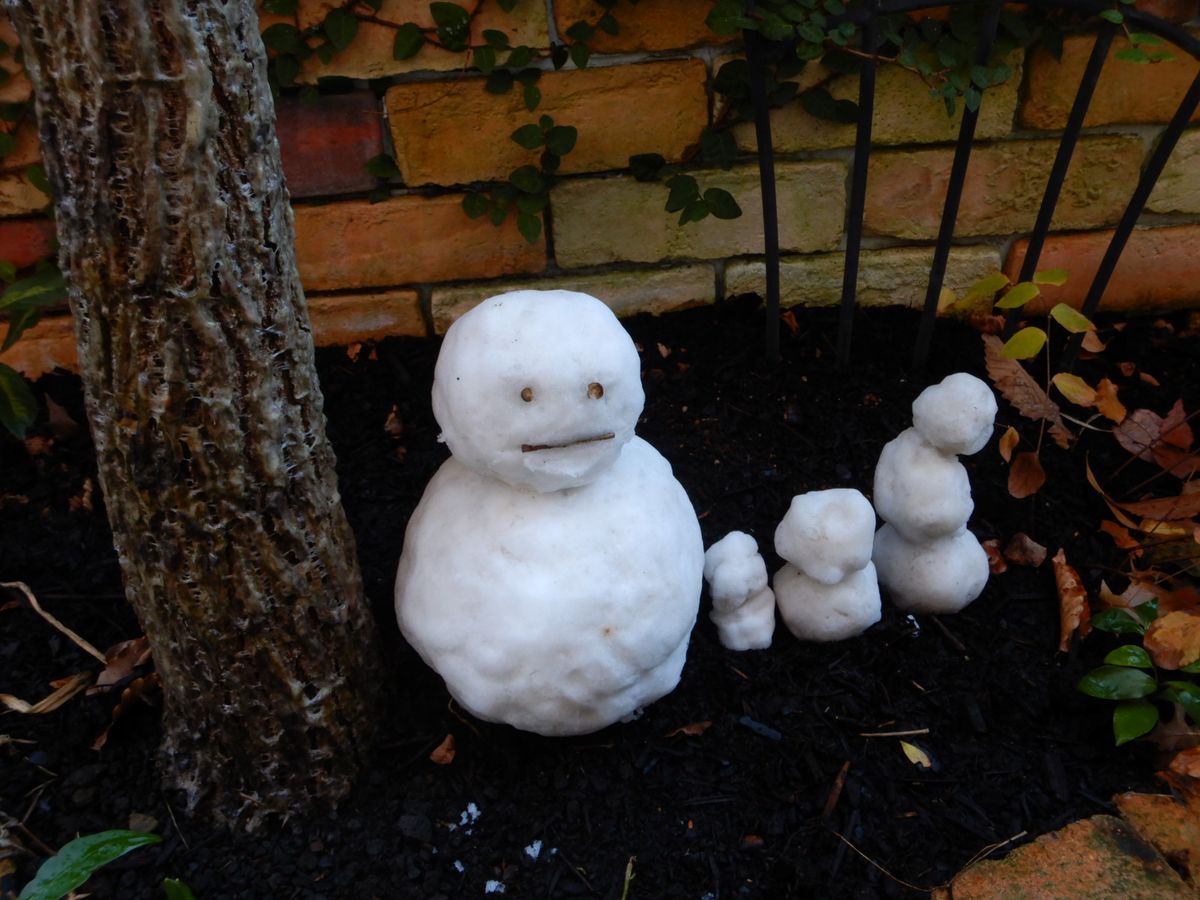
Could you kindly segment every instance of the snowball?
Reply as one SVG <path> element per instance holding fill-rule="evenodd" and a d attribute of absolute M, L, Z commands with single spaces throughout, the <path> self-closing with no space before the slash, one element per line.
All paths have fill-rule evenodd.
<path fill-rule="evenodd" d="M 868 561 L 863 568 L 849 573 L 837 584 L 827 584 L 813 579 L 789 563 L 776 572 L 774 586 L 778 606 L 785 625 L 800 640 L 828 642 L 842 640 L 859 635 L 881 618 L 881 602 L 874 566 Z"/>
<path fill-rule="evenodd" d="M 955 457 L 944 454 L 924 441 L 915 428 L 908 428 L 885 446 L 878 461 L 874 478 L 874 503 L 878 515 L 912 541 L 931 539 L 955 532 L 965 525 L 973 510 L 973 503 L 967 471 Z"/>
<path fill-rule="evenodd" d="M 876 521 L 872 506 L 859 491 L 852 489 L 830 489 L 810 492 L 793 497 L 788 511 L 775 531 L 775 548 L 780 556 L 812 578 L 826 584 L 835 584 L 848 574 L 869 564 Z"/>
<path fill-rule="evenodd" d="M 972 455 L 982 449 L 990 438 L 997 410 L 997 403 L 991 389 L 984 381 L 967 373 L 955 373 L 923 391 L 912 404 L 914 427 L 927 443 L 948 454 Z"/>
<path fill-rule="evenodd" d="M 632 435 L 644 402 L 638 355 L 632 340 L 608 307 L 592 296 L 568 291 L 518 291 L 493 297 L 463 315 L 448 330 L 436 364 L 432 398 L 434 414 L 452 454 L 463 464 L 511 484 L 548 492 L 589 483 L 613 464 Z"/>
<path fill-rule="evenodd" d="M 477 717 L 548 735 L 584 734 L 617 722 L 672 690 L 678 682 L 699 605 L 704 558 L 703 543 L 694 510 L 665 459 L 638 437 L 631 438 L 605 475 L 577 489 L 553 492 L 520 491 L 450 458 L 434 476 L 408 525 L 396 583 L 396 612 L 401 631 L 426 662 L 442 675 L 453 698 Z"/>
<path fill-rule="evenodd" d="M 949 535 L 923 542 L 911 542 L 890 524 L 886 524 L 876 534 L 874 558 L 880 581 L 888 590 L 893 602 L 902 609 L 920 613 L 957 613 L 980 595 L 990 575 L 987 554 L 973 534 L 964 527 Z"/>
<path fill-rule="evenodd" d="M 739 651 L 770 647 L 775 625 L 774 596 L 769 587 L 766 566 L 753 537 L 740 531 L 733 531 L 712 545 L 705 553 L 704 576 L 709 585 L 713 606 L 710 617 L 717 627 L 719 640 L 727 649 Z"/>

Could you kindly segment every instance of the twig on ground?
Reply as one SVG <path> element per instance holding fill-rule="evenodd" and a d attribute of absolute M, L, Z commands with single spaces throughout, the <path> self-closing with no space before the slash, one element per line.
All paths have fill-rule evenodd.
<path fill-rule="evenodd" d="M 76 645 L 103 664 L 107 665 L 107 660 L 104 654 L 41 607 L 38 601 L 28 586 L 22 582 L 6 582 L 0 584 L 0 588 L 16 590 L 22 593 L 33 609 L 37 613 L 51 625 L 70 639 Z"/>

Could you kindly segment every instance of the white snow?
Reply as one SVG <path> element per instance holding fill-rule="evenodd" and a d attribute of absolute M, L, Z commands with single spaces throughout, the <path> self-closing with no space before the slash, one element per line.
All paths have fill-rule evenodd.
<path fill-rule="evenodd" d="M 498 880 L 490 879 L 485 884 L 485 894 L 502 894 L 506 892 L 506 887 L 504 883 Z"/>
<path fill-rule="evenodd" d="M 873 555 L 879 578 L 897 606 L 908 611 L 926 613 L 952 613 L 960 610 L 980 595 L 990 574 L 986 552 L 966 527 L 973 508 L 968 474 L 956 455 L 975 453 L 985 446 L 992 432 L 997 405 L 988 385 L 967 373 L 956 373 L 922 392 L 913 405 L 914 425 L 884 447 L 875 472 L 874 496 L 876 509 L 887 524 L 876 534 Z"/>
<path fill-rule="evenodd" d="M 456 860 L 453 861 L 453 866 L 460 874 L 465 872 L 465 867 L 461 860 Z"/>
<path fill-rule="evenodd" d="M 460 815 L 460 825 L 464 826 L 475 823 L 481 815 L 481 811 L 474 802 L 469 802 L 466 809 Z"/>
<path fill-rule="evenodd" d="M 881 619 L 881 601 L 875 568 L 869 561 L 866 566 L 848 575 L 841 581 L 832 585 L 812 579 L 791 564 L 786 564 L 775 573 L 774 586 L 781 615 L 787 628 L 800 640 L 823 642 L 839 641 L 859 635 Z"/>
<path fill-rule="evenodd" d="M 708 548 L 704 560 L 704 577 L 709 585 L 713 606 L 710 616 L 717 627 L 719 640 L 726 648 L 737 651 L 770 647 L 775 625 L 774 595 L 769 586 L 766 566 L 753 537 L 743 532 L 734 530 Z"/>
<path fill-rule="evenodd" d="M 535 839 L 532 843 L 524 848 L 524 852 L 531 859 L 535 861 L 539 858 L 544 843 L 539 839 Z"/>
<path fill-rule="evenodd" d="M 453 455 L 434 476 L 408 525 L 396 580 L 396 617 L 407 640 L 444 679 L 453 698 L 477 717 L 548 735 L 584 734 L 627 718 L 676 687 L 699 605 L 704 550 L 694 509 L 664 458 L 632 432 L 643 402 L 636 348 L 616 318 L 600 301 L 575 292 L 525 292 L 495 297 L 461 317 L 448 331 L 435 374 L 434 410 Z"/>

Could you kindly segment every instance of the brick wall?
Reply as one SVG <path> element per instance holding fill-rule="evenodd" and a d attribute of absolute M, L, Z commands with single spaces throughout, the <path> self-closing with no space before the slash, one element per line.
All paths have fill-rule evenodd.
<path fill-rule="evenodd" d="M 298 259 L 318 343 L 335 344 L 386 336 L 442 333 L 457 316 L 488 295 L 516 287 L 574 287 L 600 296 L 619 312 L 664 311 L 763 288 L 762 235 L 753 132 L 746 124 L 734 129 L 742 159 L 729 171 L 696 172 L 703 185 L 727 187 L 740 201 L 744 216 L 679 227 L 664 209 L 665 187 L 635 180 L 627 169 L 629 155 L 652 152 L 678 162 L 720 109 L 711 87 L 716 71 L 738 55 L 737 45 L 706 31 L 702 21 L 713 0 L 645 0 L 618 6 L 619 34 L 596 33 L 590 66 L 552 71 L 544 59 L 539 110 L 526 113 L 519 94 L 489 95 L 480 76 L 464 68 L 466 56 L 426 46 L 411 60 L 393 60 L 393 29 L 365 22 L 352 45 L 325 62 L 310 58 L 297 81 L 340 75 L 337 90 L 308 103 L 289 95 L 278 103 L 279 137 L 296 214 Z M 1088 34 L 1067 37 L 1061 61 L 1042 51 L 1009 60 L 1014 76 L 985 95 L 948 276 L 949 287 L 962 287 L 997 267 L 1016 273 L 1076 84 L 1093 42 Z M 860 288 L 861 303 L 917 305 L 923 294 L 958 125 L 913 73 L 887 66 L 879 72 Z M 1046 300 L 1080 301 L 1145 158 L 1198 68 L 1182 51 L 1176 61 L 1143 67 L 1109 58 L 1043 256 L 1043 267 L 1066 267 L 1072 278 Z M 794 103 L 773 116 L 778 165 L 784 304 L 826 305 L 838 302 L 852 127 L 814 118 Z M 1185 132 L 1113 279 L 1104 308 L 1140 311 L 1200 306 L 1200 124 Z M 507 136 L 544 113 L 579 130 L 578 146 L 566 156 L 536 243 L 524 240 L 511 218 L 501 227 L 465 217 L 460 205 L 465 189 L 537 160 Z M 0 161 L 0 257 L 25 267 L 52 253 L 53 227 L 44 217 L 45 198 L 23 174 L 39 152 L 30 124 L 17 133 L 18 150 Z M 603 10 L 590 0 L 519 0 L 511 15 L 485 0 L 473 31 L 496 28 L 543 52 L 577 20 L 595 21 Z M 4 361 L 34 375 L 73 361 L 69 322 L 52 316 L 5 354 Z M 427 25 L 428 0 L 383 0 L 379 18 Z M 401 176 L 389 181 L 382 201 L 364 163 L 381 152 L 394 156 Z M 333 0 L 301 0 L 295 18 L 264 15 L 264 26 L 279 21 L 305 26 L 322 21 Z M 1196 28 L 1197 0 L 1153 0 L 1141 6 Z M 29 86 L 19 77 L 0 82 L 0 102 L 24 99 Z M 828 82 L 833 97 L 854 98 L 857 79 L 841 75 Z M 828 76 L 812 63 L 799 78 L 803 85 Z M 0 41 L 15 42 L 0 20 Z"/>

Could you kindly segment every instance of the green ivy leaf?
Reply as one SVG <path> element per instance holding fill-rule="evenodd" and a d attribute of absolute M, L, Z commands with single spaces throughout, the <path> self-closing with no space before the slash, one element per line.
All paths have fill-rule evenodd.
<path fill-rule="evenodd" d="M 576 43 L 571 46 L 569 51 L 571 59 L 577 68 L 581 69 L 586 68 L 591 54 L 590 48 L 586 44 Z"/>
<path fill-rule="evenodd" d="M 1157 688 L 1157 683 L 1152 676 L 1138 669 L 1108 665 L 1097 668 L 1083 677 L 1077 684 L 1077 689 L 1086 694 L 1100 699 L 1111 700 L 1137 699 L 1152 694 Z"/>
<path fill-rule="evenodd" d="M 1021 329 L 1008 340 L 1003 346 L 1001 352 L 1004 357 L 1014 359 L 1028 359 L 1037 356 L 1046 342 L 1047 336 L 1043 329 L 1031 326 Z"/>
<path fill-rule="evenodd" d="M 164 878 L 163 887 L 166 900 L 196 900 L 195 895 L 187 884 L 181 880 L 168 878 Z"/>
<path fill-rule="evenodd" d="M 401 173 L 393 157 L 387 154 L 379 154 L 369 159 L 365 165 L 367 172 L 373 177 L 382 179 L 397 178 L 401 177 Z"/>
<path fill-rule="evenodd" d="M 160 843 L 162 837 L 145 832 L 113 830 L 76 838 L 62 847 L 57 854 L 44 862 L 33 879 L 20 893 L 19 900 L 57 900 L 83 883 L 100 867 L 139 847 Z"/>
<path fill-rule="evenodd" d="M 300 59 L 291 54 L 282 54 L 272 59 L 272 65 L 278 82 L 281 87 L 287 87 L 293 84 L 301 69 Z"/>
<path fill-rule="evenodd" d="M 469 36 L 470 13 L 458 4 L 447 2 L 433 2 L 428 6 L 437 28 L 438 37 L 448 50 L 465 50 Z"/>
<path fill-rule="evenodd" d="M 412 22 L 408 22 L 403 24 L 397 29 L 393 45 L 393 59 L 398 60 L 403 60 L 411 58 L 417 54 L 425 42 L 424 33 L 418 25 Z"/>
<path fill-rule="evenodd" d="M 264 30 L 261 35 L 263 42 L 266 47 L 279 53 L 299 55 L 305 54 L 308 50 L 301 33 L 294 25 L 283 23 L 277 23 Z"/>
<path fill-rule="evenodd" d="M 1200 685 L 1190 682 L 1173 680 L 1167 682 L 1165 689 L 1161 694 L 1168 700 L 1178 703 L 1183 707 L 1186 714 L 1195 722 L 1200 722 Z"/>
<path fill-rule="evenodd" d="M 1049 315 L 1065 329 L 1072 333 L 1083 333 L 1094 329 L 1094 324 L 1084 315 L 1067 304 L 1059 303 L 1051 309 Z"/>
<path fill-rule="evenodd" d="M 23 439 L 36 416 L 37 408 L 36 400 L 23 376 L 7 365 L 0 363 L 0 425 L 19 439 Z M 86 879 L 86 875 L 79 881 L 74 883 L 54 897 L 59 897 Z M 26 894 L 22 891 L 21 898 L 25 898 Z"/>
<path fill-rule="evenodd" d="M 1100 12 L 1099 16 L 1107 21 L 1120 26 L 1124 21 L 1124 17 L 1120 11 L 1113 9 L 1107 9 Z"/>
<path fill-rule="evenodd" d="M 1160 46 L 1164 43 L 1162 39 L 1157 36 L 1150 33 L 1140 32 L 1129 32 L 1128 37 L 1131 44 L 1135 46 Z"/>
<path fill-rule="evenodd" d="M 972 112 L 977 112 L 980 108 L 982 96 L 980 91 L 972 87 L 968 87 L 963 90 L 963 98 L 965 106 Z"/>
<path fill-rule="evenodd" d="M 706 128 L 701 132 L 700 139 L 701 157 L 704 163 L 727 170 L 733 166 L 737 156 L 737 148 L 736 141 L 731 131 L 727 129 L 720 130 Z"/>
<path fill-rule="evenodd" d="M 1157 706 L 1145 700 L 1127 700 L 1119 703 L 1113 711 L 1113 731 L 1116 744 L 1118 747 L 1151 731 L 1158 722 L 1159 714 Z"/>
<path fill-rule="evenodd" d="M 553 43 L 550 52 L 552 64 L 555 70 L 559 70 L 563 68 L 570 57 L 569 50 L 564 44 L 558 43 Z"/>
<path fill-rule="evenodd" d="M 542 193 L 546 187 L 542 173 L 535 167 L 531 165 L 526 165 L 515 170 L 510 174 L 509 182 L 520 191 L 533 194 Z"/>
<path fill-rule="evenodd" d="M 510 39 L 506 33 L 495 29 L 486 29 L 482 31 L 482 36 L 487 45 L 498 50 L 504 50 L 510 48 Z"/>
<path fill-rule="evenodd" d="M 489 74 L 485 82 L 485 90 L 490 93 L 495 94 L 502 94 L 506 93 L 512 89 L 514 82 L 513 74 L 506 69 L 496 69 Z"/>
<path fill-rule="evenodd" d="M 842 99 L 836 101 L 825 87 L 814 87 L 800 94 L 800 102 L 806 112 L 815 117 L 842 123 L 856 123 L 858 116 L 858 105 L 853 101 Z"/>
<path fill-rule="evenodd" d="M 368 192 L 367 198 L 370 204 L 375 204 L 388 200 L 391 196 L 391 191 L 386 185 L 375 188 Z"/>
<path fill-rule="evenodd" d="M 262 4 L 263 10 L 269 13 L 281 15 L 293 15 L 297 12 L 298 0 L 263 0 Z"/>
<path fill-rule="evenodd" d="M 542 95 L 540 89 L 534 84 L 528 84 L 523 87 L 523 101 L 527 111 L 532 112 L 536 110 L 540 104 Z"/>
<path fill-rule="evenodd" d="M 665 210 L 669 212 L 684 211 L 688 204 L 699 198 L 699 187 L 695 178 L 689 175 L 677 174 L 666 182 L 669 192 Z"/>
<path fill-rule="evenodd" d="M 745 15 L 745 9 L 743 0 L 719 0 L 707 16 L 705 22 L 708 28 L 716 34 L 725 36 L 734 35 L 745 29 L 756 29 L 756 22 Z"/>
<path fill-rule="evenodd" d="M 577 129 L 573 126 L 564 126 L 556 125 L 545 134 L 545 145 L 550 152 L 560 157 L 567 156 L 576 145 L 578 135 Z"/>
<path fill-rule="evenodd" d="M 742 216 L 742 211 L 735 199 L 728 191 L 720 188 L 710 188 L 704 191 L 703 197 L 709 211 L 715 217 L 719 219 L 734 219 Z"/>
<path fill-rule="evenodd" d="M 499 0 L 499 4 L 502 10 L 507 13 L 511 13 L 515 8 L 519 0 Z"/>
<path fill-rule="evenodd" d="M 345 8 L 335 7 L 328 12 L 322 24 L 322 29 L 329 41 L 335 49 L 340 50 L 345 49 L 354 39 L 358 33 L 359 23 L 358 18 Z"/>
<path fill-rule="evenodd" d="M 488 74 L 495 68 L 497 60 L 496 55 L 496 51 L 490 47 L 478 47 L 473 50 L 472 56 L 472 60 L 474 67 L 484 74 Z"/>
<path fill-rule="evenodd" d="M 619 32 L 619 25 L 617 20 L 610 14 L 606 14 L 596 23 L 596 27 L 607 34 L 616 36 Z"/>
<path fill-rule="evenodd" d="M 1040 294 L 1040 288 L 1031 282 L 1020 282 L 1007 291 L 996 304 L 997 309 L 1010 309 L 1019 308 L 1025 305 Z"/>
<path fill-rule="evenodd" d="M 1132 607 L 1132 611 L 1142 623 L 1148 626 L 1154 622 L 1158 616 L 1158 598 L 1156 597 L 1150 600 Z"/>
<path fill-rule="evenodd" d="M 976 64 L 970 67 L 970 74 L 971 80 L 978 88 L 983 89 L 987 88 L 991 80 L 991 71 L 985 66 Z"/>
<path fill-rule="evenodd" d="M 530 47 L 522 45 L 512 49 L 506 61 L 506 65 L 510 68 L 519 69 L 529 65 L 533 61 L 534 55 L 534 51 Z"/>
<path fill-rule="evenodd" d="M 710 214 L 710 210 L 705 202 L 701 197 L 690 202 L 681 213 L 678 224 L 682 226 L 694 221 L 697 222 L 702 220 Z"/>
<path fill-rule="evenodd" d="M 519 212 L 531 214 L 539 214 L 545 209 L 549 202 L 549 196 L 544 194 L 522 194 L 516 198 L 516 206 Z"/>
<path fill-rule="evenodd" d="M 519 212 L 517 218 L 517 226 L 519 231 L 529 244 L 533 244 L 539 239 L 542 229 L 542 222 L 539 216 L 523 212 Z"/>
<path fill-rule="evenodd" d="M 37 163 L 26 168 L 24 172 L 25 178 L 38 190 L 47 196 L 52 198 L 53 194 L 45 169 L 41 163 Z"/>
<path fill-rule="evenodd" d="M 326 65 L 330 64 L 337 49 L 327 41 L 316 47 L 315 52 L 319 60 Z"/>
<path fill-rule="evenodd" d="M 589 40 L 593 37 L 595 29 L 592 25 L 584 21 L 577 21 L 567 28 L 565 33 L 567 37 L 577 42 L 585 42 Z"/>
<path fill-rule="evenodd" d="M 521 126 L 511 134 L 511 139 L 519 145 L 526 149 L 536 149 L 542 147 L 545 142 L 545 139 L 541 128 L 537 125 L 532 123 Z"/>
<path fill-rule="evenodd" d="M 629 158 L 629 165 L 634 178 L 638 181 L 642 182 L 657 181 L 661 176 L 662 170 L 666 164 L 666 160 L 661 154 L 655 153 L 636 154 Z"/>
<path fill-rule="evenodd" d="M 464 195 L 462 202 L 463 209 L 467 216 L 472 219 L 476 219 L 482 216 L 488 212 L 492 205 L 490 200 L 482 194 L 474 192 L 470 192 Z"/>
<path fill-rule="evenodd" d="M 1108 653 L 1104 659 L 1104 664 L 1145 669 L 1154 669 L 1154 663 L 1148 652 L 1142 646 L 1127 644 L 1119 647 Z"/>

